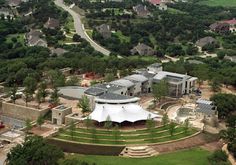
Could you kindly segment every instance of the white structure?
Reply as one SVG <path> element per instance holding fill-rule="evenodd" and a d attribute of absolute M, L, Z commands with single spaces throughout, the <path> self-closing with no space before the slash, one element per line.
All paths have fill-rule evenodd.
<path fill-rule="evenodd" d="M 167 5 L 165 3 L 161 3 L 158 8 L 160 9 L 158 10 L 165 11 L 167 10 Z"/>
<path fill-rule="evenodd" d="M 96 103 L 94 111 L 88 116 L 93 120 L 94 120 L 98 122 L 105 122 L 109 117 L 112 122 L 114 122 L 121 123 L 126 121 L 131 122 L 146 120 L 149 118 L 160 118 L 160 116 L 152 113 L 145 110 L 140 106 L 139 106 L 137 102 L 138 102 L 139 98 L 135 97 L 131 97 L 120 95 L 108 93 L 103 95 L 102 95 L 98 98 L 94 99 Z"/>

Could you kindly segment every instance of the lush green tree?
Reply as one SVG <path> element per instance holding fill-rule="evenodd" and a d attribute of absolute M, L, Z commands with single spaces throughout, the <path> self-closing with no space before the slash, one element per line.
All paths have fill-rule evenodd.
<path fill-rule="evenodd" d="M 112 122 L 110 116 L 108 115 L 104 124 L 104 128 L 108 129 L 108 130 L 112 128 Z"/>
<path fill-rule="evenodd" d="M 92 121 L 90 116 L 89 116 L 84 119 L 84 123 L 87 129 L 88 129 L 88 128 L 93 126 L 93 121 Z"/>
<path fill-rule="evenodd" d="M 208 84 L 210 85 L 213 92 L 219 92 L 221 90 L 221 86 L 222 86 L 220 82 L 218 81 L 220 80 L 214 79 Z"/>
<path fill-rule="evenodd" d="M 227 162 L 228 158 L 228 156 L 225 151 L 219 150 L 215 151 L 213 151 L 215 152 L 208 157 L 208 162 L 209 160 L 210 165 L 229 165 L 231 164 Z"/>
<path fill-rule="evenodd" d="M 166 80 L 161 80 L 159 83 L 155 84 L 153 84 L 152 88 L 152 92 L 156 102 L 157 100 L 158 102 L 161 101 L 162 98 L 168 95 L 168 85 Z"/>
<path fill-rule="evenodd" d="M 37 80 L 34 78 L 29 76 L 27 77 L 26 77 L 23 83 L 23 84 L 28 92 L 31 96 L 33 95 L 37 87 Z"/>
<path fill-rule="evenodd" d="M 116 125 L 115 126 L 113 129 L 113 135 L 116 142 L 118 142 L 118 141 L 120 138 L 120 132 L 119 127 L 120 126 Z"/>
<path fill-rule="evenodd" d="M 42 103 L 43 99 L 43 95 L 39 89 L 36 94 L 35 98 L 38 104 L 38 109 L 40 109 L 40 104 Z"/>
<path fill-rule="evenodd" d="M 189 119 L 186 119 L 183 124 L 184 132 L 186 135 L 188 133 L 190 126 L 190 124 Z"/>
<path fill-rule="evenodd" d="M 47 85 L 46 82 L 41 82 L 39 85 L 39 89 L 38 90 L 42 96 L 43 100 L 42 98 L 42 102 L 45 102 L 45 99 L 48 95 L 48 93 L 46 89 L 47 89 Z"/>
<path fill-rule="evenodd" d="M 91 111 L 89 98 L 86 96 L 81 96 L 83 97 L 79 100 L 78 107 L 82 109 L 82 113 L 90 112 Z"/>
<path fill-rule="evenodd" d="M 26 133 L 27 134 L 30 132 L 28 131 L 32 129 L 32 127 L 31 120 L 29 119 L 27 119 L 25 123 L 25 127 Z"/>
<path fill-rule="evenodd" d="M 81 36 L 77 35 L 79 34 L 74 34 L 72 40 L 75 42 L 80 42 L 81 40 Z"/>
<path fill-rule="evenodd" d="M 28 164 L 37 165 L 56 165 L 58 164 L 58 160 L 64 157 L 64 155 L 63 151 L 56 147 L 47 143 L 46 142 L 42 137 L 36 136 L 28 136 L 23 143 L 24 144 L 19 144 L 15 147 L 10 150 L 12 151 L 8 153 L 6 163 L 9 165 L 24 165 Z"/>
<path fill-rule="evenodd" d="M 212 100 L 214 102 L 217 107 L 218 115 L 219 118 L 225 118 L 231 115 L 231 113 L 235 112 L 236 102 L 236 96 L 232 94 L 227 94 L 219 93 L 214 95 L 209 99 Z"/>
<path fill-rule="evenodd" d="M 31 92 L 27 89 L 29 88 L 25 88 L 23 92 L 24 95 L 23 96 L 25 102 L 26 108 L 28 105 L 29 100 L 30 101 L 32 97 Z"/>
<path fill-rule="evenodd" d="M 175 132 L 175 128 L 176 126 L 174 122 L 170 122 L 169 127 L 169 132 L 172 137 L 174 133 Z"/>
<path fill-rule="evenodd" d="M 54 88 L 52 93 L 51 94 L 50 99 L 51 97 L 51 101 L 54 106 L 58 105 L 60 101 L 59 98 L 58 89 L 56 88 Z"/>
<path fill-rule="evenodd" d="M 44 118 L 41 114 L 37 119 L 36 122 L 40 129 L 41 129 L 41 127 L 44 122 Z"/>
<path fill-rule="evenodd" d="M 17 90 L 17 86 L 15 85 L 14 84 L 12 88 L 10 88 L 10 92 L 8 93 L 10 93 L 10 97 L 14 104 L 15 104 L 16 98 L 17 100 L 17 94 L 16 96 Z"/>
<path fill-rule="evenodd" d="M 169 122 L 168 114 L 166 113 L 164 113 L 162 118 L 162 122 L 161 120 L 163 126 L 165 127 Z"/>
<path fill-rule="evenodd" d="M 114 74 L 112 73 L 107 73 L 106 75 L 105 73 L 105 78 L 103 79 L 107 82 L 110 82 L 114 80 L 115 78 Z"/>

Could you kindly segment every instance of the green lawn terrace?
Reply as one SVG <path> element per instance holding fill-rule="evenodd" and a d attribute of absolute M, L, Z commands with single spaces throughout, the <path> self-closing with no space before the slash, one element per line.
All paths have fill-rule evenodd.
<path fill-rule="evenodd" d="M 137 145 L 163 143 L 183 139 L 198 133 L 197 129 L 190 128 L 186 131 L 183 129 L 185 128 L 180 125 L 176 125 L 173 135 L 171 136 L 169 129 L 169 125 L 157 127 L 152 129 L 153 130 L 148 129 L 126 130 L 117 130 L 113 129 L 107 130 L 108 129 L 82 128 L 76 128 L 74 131 L 67 129 L 59 132 L 54 138 L 60 140 L 72 141 L 78 143 L 92 144 L 103 145 Z"/>
<path fill-rule="evenodd" d="M 199 0 L 199 4 L 212 6 L 216 6 L 229 7 L 236 7 L 236 1 L 234 0 L 201 0 L 200 2 Z"/>

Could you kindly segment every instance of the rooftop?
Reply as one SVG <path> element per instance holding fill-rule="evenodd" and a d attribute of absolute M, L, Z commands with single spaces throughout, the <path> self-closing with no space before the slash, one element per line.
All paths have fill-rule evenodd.
<path fill-rule="evenodd" d="M 131 81 L 141 82 L 144 82 L 149 80 L 144 76 L 139 74 L 135 74 L 131 75 L 123 78 Z"/>
<path fill-rule="evenodd" d="M 110 82 L 112 84 L 125 87 L 129 87 L 127 88 L 134 86 L 134 83 L 129 80 L 123 79 L 120 79 Z"/>

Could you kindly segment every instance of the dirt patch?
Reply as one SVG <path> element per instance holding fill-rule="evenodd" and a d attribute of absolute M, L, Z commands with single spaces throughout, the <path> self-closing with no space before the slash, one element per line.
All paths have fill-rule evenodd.
<path fill-rule="evenodd" d="M 213 151 L 220 150 L 223 146 L 223 142 L 219 141 L 214 142 L 208 143 L 207 143 L 200 147 L 202 148 L 209 151 Z"/>
<path fill-rule="evenodd" d="M 52 130 L 52 129 L 45 127 L 40 127 L 42 128 L 38 127 L 33 127 L 30 131 L 30 133 L 37 135 L 39 135 L 39 136 L 47 132 Z"/>

